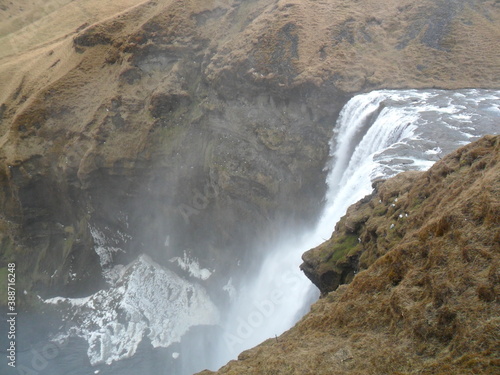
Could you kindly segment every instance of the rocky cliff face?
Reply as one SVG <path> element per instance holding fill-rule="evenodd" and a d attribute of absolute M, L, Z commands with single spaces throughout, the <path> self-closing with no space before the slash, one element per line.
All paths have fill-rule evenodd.
<path fill-rule="evenodd" d="M 148 253 L 161 264 L 187 248 L 208 268 L 217 264 L 222 276 L 232 273 L 238 261 L 259 256 L 247 254 L 255 237 L 271 238 L 276 228 L 306 226 L 317 215 L 325 189 L 323 168 L 328 154 L 328 140 L 339 109 L 354 92 L 383 87 L 495 87 L 499 85 L 498 46 L 500 13 L 496 2 L 474 1 L 391 1 L 381 4 L 377 1 L 175 1 L 79 1 L 51 1 L 2 5 L 0 79 L 2 83 L 0 115 L 1 246 L 2 262 L 17 259 L 23 288 L 47 295 L 83 295 L 102 286 L 101 267 L 128 262 L 141 253 Z"/>
<path fill-rule="evenodd" d="M 216 373 L 221 374 L 323 374 L 422 373 L 443 374 L 472 372 L 486 374 L 497 374 L 499 366 L 498 335 L 500 324 L 498 317 L 500 242 L 500 202 L 499 198 L 500 152 L 500 136 L 488 136 L 451 154 L 436 164 L 428 172 L 407 172 L 379 184 L 375 193 L 352 206 L 337 226 L 331 239 L 304 255 L 304 267 L 312 281 L 321 288 L 324 297 L 312 306 L 311 311 L 294 327 L 282 335 L 245 352 Z M 338 285 L 349 282 L 348 273 L 357 273 L 349 285 Z"/>

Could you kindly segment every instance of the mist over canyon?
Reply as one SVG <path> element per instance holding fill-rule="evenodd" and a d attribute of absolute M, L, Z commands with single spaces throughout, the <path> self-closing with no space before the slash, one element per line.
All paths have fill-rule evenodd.
<path fill-rule="evenodd" d="M 373 1 L 94 1 L 0 2 L 0 261 L 1 275 L 7 274 L 7 264 L 16 262 L 19 317 L 18 363 L 39 374 L 144 373 L 189 374 L 207 368 L 215 370 L 247 348 L 283 333 L 307 312 L 319 293 L 299 269 L 302 253 L 329 239 L 336 223 L 351 204 L 371 193 L 373 184 L 406 170 L 425 170 L 448 153 L 484 135 L 499 133 L 499 62 L 500 12 L 496 1 L 379 2 Z M 302 268 L 324 295 L 354 277 L 367 263 L 326 266 L 315 258 L 308 258 Z"/>

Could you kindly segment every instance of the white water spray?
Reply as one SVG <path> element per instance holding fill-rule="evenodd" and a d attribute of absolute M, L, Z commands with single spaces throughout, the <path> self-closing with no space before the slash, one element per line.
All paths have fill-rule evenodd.
<path fill-rule="evenodd" d="M 331 141 L 331 161 L 327 180 L 328 188 L 324 213 L 312 233 L 288 235 L 283 241 L 269 252 L 258 273 L 241 282 L 242 288 L 236 291 L 231 278 L 223 288 L 232 296 L 231 308 L 222 315 L 212 301 L 203 284 L 215 270 L 204 269 L 186 254 L 172 260 L 192 275 L 199 278 L 199 282 L 187 282 L 173 272 L 141 256 L 128 266 L 118 266 L 108 269 L 106 275 L 110 283 L 109 287 L 83 299 L 57 298 L 45 302 L 66 304 L 66 320 L 85 323 L 61 333 L 62 337 L 82 337 L 89 345 L 88 355 L 91 363 L 110 363 L 134 356 L 145 334 L 155 347 L 170 347 L 172 360 L 192 364 L 190 368 L 219 367 L 237 356 L 240 352 L 289 329 L 306 311 L 319 293 L 299 270 L 302 254 L 330 237 L 336 223 L 350 205 L 372 191 L 371 184 L 374 179 L 387 178 L 405 170 L 422 170 L 428 168 L 443 155 L 486 134 L 499 133 L 500 105 L 500 91 L 484 90 L 441 91 L 392 91 L 384 90 L 356 96 L 342 110 Z M 202 348 L 204 356 L 196 354 L 192 347 L 178 351 L 171 346 L 182 339 L 191 328 L 198 325 L 217 325 L 219 315 L 225 316 L 220 324 L 224 332 L 218 340 L 216 359 L 211 357 L 211 348 Z M 115 241 L 93 229 L 99 255 L 105 266 L 116 248 L 106 245 Z M 190 346 L 195 341 L 205 343 L 199 335 L 189 341 Z M 188 370 L 180 370 L 175 374 L 186 374 Z M 118 305 L 123 316 L 117 314 Z"/>
<path fill-rule="evenodd" d="M 313 298 L 317 298 L 318 293 L 307 278 L 298 271 L 302 254 L 330 237 L 336 223 L 345 213 L 348 207 L 372 191 L 372 181 L 379 178 L 387 178 L 405 170 L 426 170 L 439 158 L 440 152 L 445 154 L 482 135 L 499 131 L 495 114 L 483 113 L 481 123 L 471 128 L 469 107 L 476 107 L 483 102 L 486 107 L 500 100 L 500 92 L 470 90 L 457 93 L 436 90 L 432 91 L 396 91 L 384 90 L 356 96 L 348 102 L 341 112 L 330 144 L 332 161 L 327 180 L 328 188 L 325 209 L 315 231 L 296 238 L 286 240 L 269 254 L 262 266 L 259 274 L 246 282 L 228 315 L 220 359 L 221 364 L 236 357 L 238 353 L 287 330 L 301 317 Z M 447 134 L 444 138 L 438 139 L 435 134 Z"/>

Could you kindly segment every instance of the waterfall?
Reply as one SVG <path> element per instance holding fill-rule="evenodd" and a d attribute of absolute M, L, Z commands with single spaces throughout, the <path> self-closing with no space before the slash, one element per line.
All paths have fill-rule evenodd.
<path fill-rule="evenodd" d="M 303 252 L 320 244 L 330 237 L 336 223 L 345 213 L 348 207 L 372 191 L 372 181 L 381 178 L 388 178 L 404 170 L 426 170 L 439 158 L 460 146 L 489 133 L 498 133 L 498 107 L 500 91 L 476 90 L 467 90 L 456 92 L 438 90 L 426 91 L 409 90 L 401 91 L 382 90 L 356 96 L 345 105 L 340 114 L 330 143 L 331 161 L 327 178 L 328 188 L 324 212 L 315 230 L 297 238 L 289 234 L 268 256 L 257 275 L 248 280 L 236 299 L 224 325 L 225 330 L 220 365 L 237 356 L 240 352 L 289 329 L 307 310 L 311 301 L 318 297 L 318 292 L 298 270 Z M 471 118 L 479 115 L 481 122 L 471 126 Z M 445 134 L 444 138 L 436 137 Z"/>
<path fill-rule="evenodd" d="M 146 335 L 154 348 L 167 348 L 169 358 L 150 366 L 160 368 L 168 366 L 167 374 L 183 375 L 208 367 L 214 369 L 237 357 L 240 352 L 284 332 L 306 313 L 310 305 L 320 295 L 315 287 L 299 270 L 302 254 L 329 238 L 337 222 L 349 206 L 371 192 L 372 180 L 388 178 L 404 170 L 425 170 L 447 153 L 486 134 L 499 133 L 500 103 L 500 91 L 486 90 L 445 91 L 441 90 L 405 90 L 401 91 L 381 90 L 355 96 L 344 106 L 335 125 L 330 143 L 331 160 L 328 166 L 326 204 L 315 230 L 307 233 L 284 233 L 279 244 L 268 250 L 258 273 L 240 281 L 241 288 L 237 291 L 230 280 L 223 288 L 232 296 L 229 308 L 216 307 L 202 283 L 211 273 L 186 256 L 173 259 L 181 266 L 190 268 L 190 274 L 199 276 L 199 282 L 187 281 L 143 255 L 127 266 L 114 266 L 107 275 L 110 287 L 85 298 L 53 298 L 44 302 L 55 304 L 63 309 L 66 321 L 82 323 L 60 333 L 60 341 L 77 336 L 87 342 L 90 363 L 97 364 L 108 374 L 134 374 L 144 364 L 140 344 Z M 117 249 L 105 245 L 104 234 L 95 229 L 92 233 L 102 256 Z M 72 361 L 61 354 L 53 363 L 60 363 L 62 368 Z M 214 331 L 198 333 L 201 324 L 214 326 Z M 115 312 L 118 305 L 122 311 L 120 316 Z M 126 365 L 116 364 L 127 360 L 132 361 Z"/>

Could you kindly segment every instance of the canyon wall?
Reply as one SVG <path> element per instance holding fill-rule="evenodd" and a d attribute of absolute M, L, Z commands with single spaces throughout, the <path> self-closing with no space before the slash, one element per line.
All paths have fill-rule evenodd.
<path fill-rule="evenodd" d="M 467 373 L 496 374 L 500 365 L 498 344 L 499 335 L 498 301 L 500 281 L 500 202 L 499 198 L 500 152 L 500 136 L 487 136 L 448 155 L 426 172 L 405 172 L 377 185 L 374 193 L 353 205 L 339 222 L 331 239 L 304 254 L 303 268 L 314 283 L 320 287 L 323 296 L 295 326 L 281 336 L 270 339 L 240 355 L 217 372 L 204 371 L 200 374 L 362 374 L 412 374 L 416 372 L 434 374 Z"/>
<path fill-rule="evenodd" d="M 19 264 L 20 288 L 47 296 L 83 296 L 105 285 L 101 270 L 118 263 L 125 264 L 144 252 L 161 264 L 187 250 L 204 268 L 220 270 L 210 282 L 221 285 L 244 264 L 248 270 L 261 254 L 255 253 L 255 242 L 271 242 L 280 228 L 301 228 L 312 226 L 322 206 L 329 141 L 338 112 L 353 94 L 378 88 L 432 88 L 499 87 L 500 12 L 496 1 L 385 1 L 240 1 L 236 0 L 144 1 L 55 1 L 1 4 L 0 52 L 0 225 L 1 267 L 14 258 Z"/>

